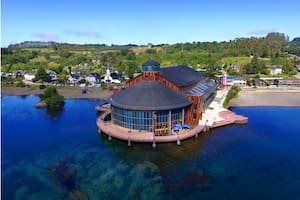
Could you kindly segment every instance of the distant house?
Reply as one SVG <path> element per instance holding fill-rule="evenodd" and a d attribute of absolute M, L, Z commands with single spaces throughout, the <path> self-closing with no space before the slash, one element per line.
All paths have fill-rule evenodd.
<path fill-rule="evenodd" d="M 75 74 L 79 74 L 80 75 L 81 74 L 81 70 L 80 69 L 76 69 L 78 70 L 75 70 Z"/>
<path fill-rule="evenodd" d="M 226 85 L 228 86 L 237 85 L 242 86 L 246 85 L 246 79 L 244 77 L 236 76 L 228 76 L 226 81 Z"/>
<path fill-rule="evenodd" d="M 13 71 L 11 75 L 13 79 L 14 78 L 19 78 L 23 76 L 24 72 L 20 70 L 15 70 L 17 71 Z"/>
<path fill-rule="evenodd" d="M 123 79 L 122 75 L 117 72 L 113 72 L 110 74 L 113 80 L 116 80 L 123 81 Z"/>
<path fill-rule="evenodd" d="M 270 85 L 277 85 L 278 86 L 279 79 L 280 80 L 284 78 L 278 77 L 264 77 L 259 79 L 261 79 L 261 80 L 265 82 L 267 86 Z"/>
<path fill-rule="evenodd" d="M 240 72 L 241 68 L 241 65 L 237 64 L 238 65 L 230 65 L 229 64 L 228 69 L 232 70 L 236 72 Z"/>
<path fill-rule="evenodd" d="M 1 76 L 2 80 L 3 78 L 7 78 L 7 74 L 5 72 L 1 72 Z"/>
<path fill-rule="evenodd" d="M 46 70 L 47 73 L 51 79 L 51 81 L 53 81 L 57 80 L 56 72 L 55 72 L 51 70 Z"/>
<path fill-rule="evenodd" d="M 89 74 L 85 77 L 86 82 L 87 82 L 93 85 L 98 82 L 100 81 L 100 77 L 99 74 L 98 74 L 94 72 L 93 72 Z"/>
<path fill-rule="evenodd" d="M 280 79 L 282 80 L 278 80 L 278 84 L 281 86 L 287 86 L 300 87 L 300 79 Z"/>
<path fill-rule="evenodd" d="M 296 65 L 295 67 L 298 72 L 300 72 L 300 65 Z"/>
<path fill-rule="evenodd" d="M 266 67 L 270 70 L 270 74 L 272 75 L 281 74 L 282 72 L 282 66 L 271 65 Z"/>
<path fill-rule="evenodd" d="M 81 79 L 82 81 L 82 77 L 80 75 L 76 74 L 71 74 L 68 79 L 68 83 L 71 84 L 77 84 Z"/>
<path fill-rule="evenodd" d="M 24 80 L 27 81 L 31 81 L 35 78 L 35 74 L 33 73 L 25 73 L 24 76 Z"/>
<path fill-rule="evenodd" d="M 267 82 L 259 78 L 256 78 L 252 80 L 252 85 L 255 86 L 266 86 L 269 84 Z"/>

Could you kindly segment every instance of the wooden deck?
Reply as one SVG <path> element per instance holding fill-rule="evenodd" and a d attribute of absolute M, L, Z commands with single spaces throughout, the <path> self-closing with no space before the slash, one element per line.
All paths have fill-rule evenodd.
<path fill-rule="evenodd" d="M 231 124 L 246 124 L 248 122 L 248 118 L 244 116 L 235 114 L 231 111 L 223 111 L 219 113 L 219 116 L 224 119 L 224 120 L 216 122 L 213 124 L 212 128 L 214 128 Z"/>
<path fill-rule="evenodd" d="M 196 137 L 204 130 L 208 127 L 202 125 L 198 125 L 194 128 L 190 130 L 182 130 L 176 134 L 169 135 L 163 136 L 157 136 L 152 132 L 134 130 L 115 125 L 110 122 L 104 122 L 105 117 L 111 113 L 111 109 L 98 106 L 97 105 L 96 109 L 103 112 L 97 119 L 96 122 L 98 129 L 99 134 L 105 133 L 110 139 L 115 138 L 122 140 L 128 141 L 129 146 L 133 142 L 154 143 L 177 142 L 178 146 L 181 140 L 185 140 L 192 137 Z M 224 120 L 216 122 L 209 128 L 212 128 L 223 126 L 236 123 L 239 124 L 243 124 L 248 122 L 248 118 L 240 115 L 236 115 L 236 114 L 230 111 L 224 111 L 219 113 L 219 116 L 223 118 Z"/>
<path fill-rule="evenodd" d="M 183 140 L 187 139 L 191 137 L 197 137 L 199 133 L 203 130 L 204 126 L 197 126 L 194 128 L 190 130 L 183 130 L 179 132 L 178 133 L 178 134 L 163 136 L 156 136 L 151 132 L 128 129 L 117 125 L 115 125 L 110 122 L 105 122 L 104 120 L 107 115 L 111 113 L 110 109 L 105 109 L 97 107 L 98 108 L 95 109 L 100 110 L 105 112 L 99 116 L 96 121 L 97 127 L 98 127 L 98 131 L 100 134 L 103 133 L 107 135 L 111 138 L 116 138 L 122 140 L 134 142 L 143 142 L 147 143 L 152 142 L 150 143 L 173 142 L 177 142 L 177 143 Z"/>

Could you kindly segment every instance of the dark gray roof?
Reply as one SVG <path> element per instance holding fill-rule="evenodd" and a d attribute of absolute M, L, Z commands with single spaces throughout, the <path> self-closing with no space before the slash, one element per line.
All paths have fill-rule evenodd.
<path fill-rule="evenodd" d="M 176 65 L 174 66 L 170 66 L 161 68 L 160 70 L 160 74 L 167 79 L 175 84 L 179 87 L 183 87 L 191 85 L 196 83 L 203 79 L 203 77 L 197 72 L 193 69 L 187 66 L 183 65 Z"/>
<path fill-rule="evenodd" d="M 126 109 L 135 110 L 166 110 L 186 107 L 192 103 L 186 98 L 186 97 L 172 89 L 160 82 L 156 81 L 141 81 L 130 87 L 120 92 L 111 96 L 109 100 L 112 106 L 114 106 Z"/>
<path fill-rule="evenodd" d="M 150 59 L 148 60 L 141 65 L 143 66 L 160 66 L 160 63 L 157 62 L 153 60 Z"/>

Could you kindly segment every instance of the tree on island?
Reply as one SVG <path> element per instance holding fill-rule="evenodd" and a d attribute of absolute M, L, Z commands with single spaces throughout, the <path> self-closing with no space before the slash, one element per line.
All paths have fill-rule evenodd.
<path fill-rule="evenodd" d="M 58 93 L 55 87 L 49 87 L 47 88 L 46 88 L 43 95 L 41 96 L 41 100 L 45 102 L 47 108 L 52 110 L 61 108 L 63 107 L 65 103 L 64 101 L 64 97 Z"/>

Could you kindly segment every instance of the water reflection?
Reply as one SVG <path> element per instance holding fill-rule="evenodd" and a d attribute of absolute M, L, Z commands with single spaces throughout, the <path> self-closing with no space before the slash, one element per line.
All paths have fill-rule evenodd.
<path fill-rule="evenodd" d="M 53 119 L 55 120 L 60 117 L 63 113 L 64 111 L 64 107 L 60 107 L 56 108 L 46 108 L 47 116 L 48 116 Z"/>
<path fill-rule="evenodd" d="M 104 142 L 114 153 L 118 158 L 123 160 L 130 164 L 135 164 L 146 160 L 156 164 L 162 172 L 166 169 L 180 162 L 192 160 L 201 155 L 202 148 L 202 144 L 206 136 L 204 135 L 199 135 L 198 138 L 191 138 L 187 140 L 182 141 L 180 146 L 175 143 L 158 143 L 156 148 L 152 148 L 152 143 L 136 143 L 132 142 L 132 146 L 128 148 L 127 141 L 122 141 L 115 139 L 111 141 L 108 140 L 107 136 L 103 134 L 99 136 L 100 140 Z"/>

